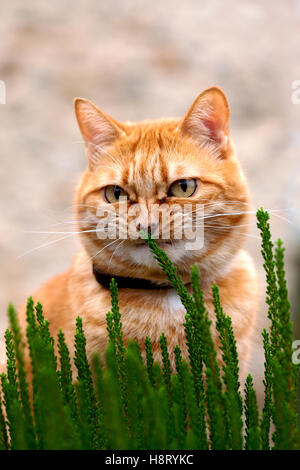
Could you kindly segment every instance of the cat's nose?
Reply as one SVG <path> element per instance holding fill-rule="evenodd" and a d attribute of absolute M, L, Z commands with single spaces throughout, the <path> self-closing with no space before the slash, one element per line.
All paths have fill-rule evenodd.
<path fill-rule="evenodd" d="M 149 234 L 153 233 L 157 230 L 158 226 L 158 224 L 157 223 L 153 223 L 145 224 L 139 223 L 136 225 L 136 229 L 138 232 L 141 231 L 145 232 Z"/>

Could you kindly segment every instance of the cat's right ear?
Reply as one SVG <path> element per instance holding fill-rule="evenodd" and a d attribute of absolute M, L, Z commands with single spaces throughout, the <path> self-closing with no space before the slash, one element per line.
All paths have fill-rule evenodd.
<path fill-rule="evenodd" d="M 81 98 L 75 98 L 74 102 L 75 112 L 81 133 L 85 143 L 89 166 L 92 171 L 97 165 L 102 155 L 105 154 L 105 149 L 115 141 L 123 131 L 112 118 L 98 108 L 89 100 Z"/>
<path fill-rule="evenodd" d="M 201 145 L 209 143 L 215 147 L 221 157 L 225 157 L 230 146 L 229 137 L 229 120 L 230 114 L 228 102 L 222 90 L 216 87 L 212 87 L 201 93 L 196 99 L 185 116 L 181 125 L 181 132 L 191 138 L 197 143 Z"/>

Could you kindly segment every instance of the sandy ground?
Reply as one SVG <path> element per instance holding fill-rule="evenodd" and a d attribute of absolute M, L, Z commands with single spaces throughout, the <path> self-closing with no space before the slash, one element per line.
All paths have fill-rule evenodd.
<path fill-rule="evenodd" d="M 48 244 L 64 235 L 29 234 L 25 230 L 61 230 L 72 218 L 72 203 L 75 184 L 86 163 L 80 136 L 73 113 L 73 96 L 83 96 L 92 100 L 119 121 L 183 115 L 197 94 L 205 88 L 214 84 L 222 87 L 228 96 L 232 113 L 232 132 L 241 161 L 250 182 L 254 207 L 262 206 L 276 211 L 272 217 L 273 237 L 282 237 L 287 247 L 287 270 L 291 295 L 295 296 L 299 279 L 299 194 L 300 106 L 292 103 L 292 82 L 300 78 L 300 2 L 293 0 L 247 0 L 171 1 L 157 2 L 112 0 L 108 2 L 59 0 L 48 2 L 14 0 L 2 8 L 0 23 L 0 79 L 6 83 L 6 105 L 0 105 L 0 186 L 1 190 L 0 209 L 1 262 L 0 279 L 0 329 L 5 328 L 7 303 L 12 300 L 17 306 L 44 281 L 69 265 L 77 246 L 76 235 L 54 243 Z M 258 266 L 261 262 L 255 220 L 247 242 Z M 262 304 L 260 328 L 264 317 Z M 263 278 L 260 268 L 262 291 Z M 25 253 L 41 245 L 39 249 Z"/>

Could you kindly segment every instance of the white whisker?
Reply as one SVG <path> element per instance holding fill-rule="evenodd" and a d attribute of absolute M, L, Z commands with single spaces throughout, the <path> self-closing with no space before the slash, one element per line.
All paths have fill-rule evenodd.
<path fill-rule="evenodd" d="M 112 256 L 111 257 L 108 264 L 108 269 L 110 265 L 113 258 L 113 257 L 118 250 L 122 244 L 124 244 L 126 240 L 122 240 L 118 245 L 113 252 Z"/>
<path fill-rule="evenodd" d="M 87 262 L 91 261 L 92 260 L 99 255 L 102 251 L 118 241 L 120 240 L 118 239 L 113 240 L 111 243 L 110 243 L 106 245 L 94 255 L 90 258 L 89 258 Z"/>
<path fill-rule="evenodd" d="M 59 241 L 61 241 L 65 239 L 69 238 L 74 235 L 74 233 L 70 233 L 72 234 L 69 234 L 64 237 L 58 238 L 60 239 L 53 240 L 50 242 L 45 243 L 37 247 L 31 249 L 27 251 L 21 255 L 18 256 L 17 259 L 21 258 L 26 255 L 35 251 L 41 248 L 49 246 Z"/>
<path fill-rule="evenodd" d="M 96 233 L 102 231 L 104 231 L 104 228 L 100 229 L 90 230 L 72 231 L 56 231 L 58 232 L 52 231 L 26 231 L 28 230 L 22 231 L 23 233 L 38 234 L 71 234 L 92 233 Z"/>

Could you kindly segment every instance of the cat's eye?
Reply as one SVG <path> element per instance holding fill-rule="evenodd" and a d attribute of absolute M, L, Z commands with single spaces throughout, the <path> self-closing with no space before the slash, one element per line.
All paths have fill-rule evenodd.
<path fill-rule="evenodd" d="M 119 201 L 120 197 L 124 197 L 128 198 L 128 194 L 119 186 L 115 185 L 110 185 L 105 188 L 104 189 L 104 195 L 107 202 L 111 203 L 115 203 Z"/>
<path fill-rule="evenodd" d="M 194 179 L 183 179 L 181 180 L 175 181 L 170 187 L 168 193 L 169 196 L 172 196 L 181 198 L 185 198 L 189 197 L 193 195 L 197 187 L 197 181 Z"/>

